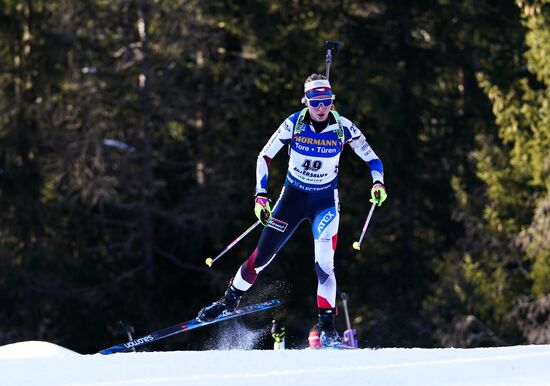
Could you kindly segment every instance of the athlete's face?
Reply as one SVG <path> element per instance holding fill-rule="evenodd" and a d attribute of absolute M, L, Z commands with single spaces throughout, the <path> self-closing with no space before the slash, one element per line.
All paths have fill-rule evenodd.
<path fill-rule="evenodd" d="M 317 98 L 307 99 L 306 101 L 308 108 L 309 113 L 311 118 L 315 121 L 320 122 L 324 122 L 328 118 L 332 104 L 332 99 L 324 97 L 319 97 Z"/>

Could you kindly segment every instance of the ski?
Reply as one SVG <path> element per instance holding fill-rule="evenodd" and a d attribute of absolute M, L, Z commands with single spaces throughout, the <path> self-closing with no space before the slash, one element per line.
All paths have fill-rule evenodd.
<path fill-rule="evenodd" d="M 353 347 L 348 345 L 344 343 L 340 343 L 338 344 L 330 346 L 322 347 L 321 346 L 321 350 L 352 350 L 357 349 L 357 347 Z"/>
<path fill-rule="evenodd" d="M 276 299 L 268 301 L 245 306 L 238 308 L 230 313 L 223 314 L 212 321 L 208 322 L 202 321 L 197 318 L 163 329 L 141 337 L 128 342 L 113 346 L 99 351 L 100 354 L 107 355 L 116 353 L 129 352 L 133 351 L 137 347 L 143 346 L 180 333 L 188 331 L 208 325 L 235 318 L 241 316 L 269 309 L 280 305 L 281 301 Z"/>

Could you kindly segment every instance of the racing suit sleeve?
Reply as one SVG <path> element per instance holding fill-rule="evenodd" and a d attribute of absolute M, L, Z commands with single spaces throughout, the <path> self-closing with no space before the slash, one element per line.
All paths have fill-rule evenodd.
<path fill-rule="evenodd" d="M 267 193 L 268 175 L 268 170 L 271 159 L 276 155 L 285 144 L 289 144 L 291 142 L 294 123 L 293 118 L 296 119 L 295 115 L 291 115 L 282 123 L 271 137 L 259 154 L 257 159 L 255 196 L 261 193 Z"/>
<path fill-rule="evenodd" d="M 369 165 L 373 182 L 379 182 L 384 184 L 384 171 L 382 162 L 368 143 L 365 136 L 363 134 L 355 125 L 348 120 L 349 124 L 343 126 L 348 128 L 349 134 L 345 132 L 346 141 L 357 155 Z"/>

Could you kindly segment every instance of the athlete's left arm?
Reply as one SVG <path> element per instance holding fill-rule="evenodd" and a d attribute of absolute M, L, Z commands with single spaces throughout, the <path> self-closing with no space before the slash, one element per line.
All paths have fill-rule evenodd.
<path fill-rule="evenodd" d="M 382 162 L 368 143 L 365 136 L 363 134 L 353 123 L 342 116 L 342 123 L 344 127 L 345 143 L 349 144 L 355 153 L 368 164 L 372 176 L 373 182 L 379 182 L 384 184 L 384 171 Z"/>

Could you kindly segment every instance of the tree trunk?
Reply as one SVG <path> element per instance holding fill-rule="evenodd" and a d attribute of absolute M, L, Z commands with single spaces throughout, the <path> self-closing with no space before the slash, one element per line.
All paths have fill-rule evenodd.
<path fill-rule="evenodd" d="M 143 139 L 142 150 L 143 184 L 141 190 L 141 197 L 139 221 L 140 221 L 140 231 L 142 243 L 142 251 L 146 266 L 145 273 L 145 280 L 148 285 L 153 285 L 155 281 L 155 265 L 153 247 L 153 234 L 151 214 L 151 198 L 154 192 L 154 184 L 152 150 L 151 122 L 152 112 L 149 81 L 150 79 L 148 43 L 149 5 L 147 0 L 140 0 L 138 12 L 139 12 L 138 29 L 140 40 L 140 47 L 142 55 L 141 66 L 141 71 L 139 75 L 139 94 L 142 116 L 142 135 Z"/>

